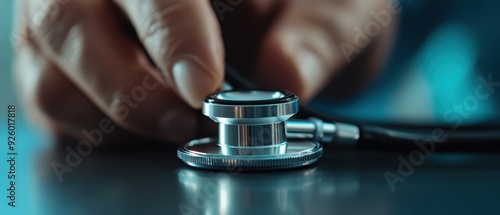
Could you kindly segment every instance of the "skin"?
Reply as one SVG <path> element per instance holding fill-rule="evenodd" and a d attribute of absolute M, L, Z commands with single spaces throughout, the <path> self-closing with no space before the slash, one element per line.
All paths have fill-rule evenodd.
<path fill-rule="evenodd" d="M 213 123 L 200 114 L 201 101 L 207 95 L 220 89 L 224 79 L 224 60 L 226 55 L 238 65 L 256 65 L 245 76 L 263 86 L 290 90 L 298 95 L 302 102 L 307 102 L 338 76 L 347 81 L 363 85 L 375 75 L 391 40 L 393 22 L 358 55 L 353 55 L 353 61 L 348 64 L 337 46 L 342 41 L 352 43 L 354 35 L 352 27 L 365 25 L 371 18 L 367 11 L 385 9 L 388 0 L 316 0 L 312 1 L 292 0 L 265 0 L 245 1 L 228 13 L 221 26 L 209 0 L 190 0 L 19 0 L 16 27 L 17 36 L 15 74 L 20 93 L 30 114 L 44 127 L 55 133 L 82 138 L 82 130 L 96 128 L 104 117 L 110 119 L 118 126 L 114 136 L 137 135 L 175 143 L 181 143 L 193 138 L 214 132 Z M 245 42 L 239 42 L 230 36 L 246 30 L 256 34 L 245 34 Z M 353 67 L 364 72 L 354 72 Z M 247 53 L 238 55 L 237 50 Z M 336 92 L 335 86 L 328 89 Z"/>

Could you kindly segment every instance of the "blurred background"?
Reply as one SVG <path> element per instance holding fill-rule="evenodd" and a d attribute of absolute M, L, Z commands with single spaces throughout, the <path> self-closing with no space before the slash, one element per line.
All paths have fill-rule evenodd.
<path fill-rule="evenodd" d="M 472 2 L 465 0 L 424 0 L 418 1 L 402 0 L 403 10 L 396 39 L 389 60 L 385 66 L 382 75 L 363 91 L 349 98 L 334 101 L 327 99 L 327 90 L 319 97 L 312 101 L 311 105 L 315 108 L 343 119 L 393 124 L 403 124 L 441 126 L 449 126 L 454 125 L 458 116 L 465 124 L 476 125 L 500 125 L 500 88 L 485 100 L 478 99 L 475 95 L 477 87 L 481 85 L 480 76 L 488 81 L 490 75 L 495 81 L 500 81 L 500 63 L 498 52 L 500 48 L 500 28 L 497 23 L 500 18 L 500 1 L 489 0 Z M 37 195 L 33 188 L 36 184 L 33 174 L 36 168 L 33 164 L 39 152 L 47 148 L 51 140 L 26 121 L 22 112 L 22 104 L 18 103 L 12 81 L 12 47 L 10 42 L 12 35 L 11 31 L 14 0 L 2 0 L 0 4 L 0 115 L 0 161 L 6 160 L 5 150 L 6 108 L 8 104 L 18 104 L 18 131 L 19 135 L 18 150 L 22 152 L 18 169 L 20 175 L 18 196 L 20 205 L 13 214 L 34 214 L 37 210 L 39 199 L 43 199 L 44 195 Z M 13 211 L 6 207 L 3 189 L 6 182 L 4 175 L 6 165 L 0 164 L 0 212 Z M 466 108 L 468 117 L 463 117 L 457 107 Z M 62 194 L 58 199 L 67 201 Z M 426 185 L 416 184 L 417 189 Z M 378 191 L 386 188 L 384 183 Z M 371 172 L 378 176 L 380 172 Z M 373 185 L 371 179 L 368 184 Z"/>
<path fill-rule="evenodd" d="M 27 121 L 21 104 L 18 103 L 18 98 L 16 97 L 15 88 L 12 77 L 12 71 L 13 47 L 11 43 L 13 35 L 12 33 L 14 6 L 14 0 L 0 1 L 0 123 L 0 159 L 1 160 L 0 167 L 0 213 L 12 215 L 23 214 L 36 214 L 37 208 L 36 203 L 38 198 L 35 194 L 36 192 L 36 168 L 33 164 L 39 155 L 38 153 L 48 148 L 52 140 L 39 131 L 34 125 Z M 8 166 L 6 161 L 8 160 L 7 151 L 7 106 L 11 104 L 16 104 L 16 151 L 19 153 L 17 158 L 16 169 L 17 178 L 16 197 L 16 208 L 7 206 L 7 186 L 9 182 L 7 179 Z"/>
<path fill-rule="evenodd" d="M 13 92 L 13 85 L 11 75 L 12 53 L 12 46 L 10 42 L 12 35 L 11 30 L 12 26 L 13 6 L 13 0 L 8 0 L 6 1 L 1 1 L 0 4 L 0 55 L 1 74 L 0 72 L 0 103 L 1 107 L 6 107 L 6 104 L 11 103 L 15 103 L 16 99 L 15 95 Z M 5 114 L 1 114 L 0 119 L 4 120 Z"/>
<path fill-rule="evenodd" d="M 474 2 L 463 0 L 441 0 L 437 1 L 427 0 L 418 1 L 402 0 L 403 11 L 400 15 L 399 28 L 392 53 L 379 78 L 369 87 L 357 95 L 341 101 L 318 98 L 313 104 L 316 108 L 342 118 L 353 119 L 360 121 L 373 121 L 379 123 L 417 125 L 444 126 L 456 125 L 457 121 L 461 119 L 462 125 L 499 125 L 500 121 L 499 107 L 500 103 L 500 92 L 494 92 L 486 99 L 477 98 L 476 89 L 482 85 L 480 76 L 487 80 L 491 76 L 494 81 L 500 82 L 500 63 L 498 59 L 500 28 L 493 25 L 492 20 L 499 20 L 500 16 L 497 11 L 500 7 L 500 2 L 491 0 Z M 325 90 L 324 95 L 330 93 Z"/>

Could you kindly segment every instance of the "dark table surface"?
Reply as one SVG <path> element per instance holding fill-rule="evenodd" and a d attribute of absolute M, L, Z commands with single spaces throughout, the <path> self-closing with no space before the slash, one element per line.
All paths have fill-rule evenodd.
<path fill-rule="evenodd" d="M 211 171 L 195 169 L 184 165 L 176 156 L 176 147 L 132 147 L 123 149 L 101 150 L 96 148 L 91 155 L 82 158 L 82 162 L 69 173 L 64 174 L 63 181 L 59 181 L 51 166 L 54 161 L 63 162 L 67 153 L 64 149 L 49 149 L 36 153 L 36 188 L 30 193 L 37 199 L 38 211 L 42 214 L 60 215 L 99 214 L 483 214 L 488 213 L 497 214 L 500 209 L 500 155 L 494 152 L 438 152 L 411 161 L 409 155 L 412 151 L 405 152 L 359 149 L 348 149 L 326 148 L 324 155 L 316 164 L 305 168 L 284 171 L 266 172 Z M 401 162 L 398 157 L 415 165 L 399 168 Z M 386 177 L 391 174 L 391 180 L 395 183 L 392 191 Z"/>

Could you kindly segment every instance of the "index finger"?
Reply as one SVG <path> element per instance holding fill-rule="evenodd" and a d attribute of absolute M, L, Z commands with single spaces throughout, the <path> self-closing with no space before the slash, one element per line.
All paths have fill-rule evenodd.
<path fill-rule="evenodd" d="M 153 60 L 159 67 L 166 80 L 189 105 L 196 108 L 201 107 L 201 102 L 204 97 L 221 86 L 223 79 L 224 53 L 220 30 L 216 17 L 208 1 L 180 0 L 151 0 L 147 1 L 127 0 L 115 0 L 122 7 L 136 29 L 139 38 Z"/>

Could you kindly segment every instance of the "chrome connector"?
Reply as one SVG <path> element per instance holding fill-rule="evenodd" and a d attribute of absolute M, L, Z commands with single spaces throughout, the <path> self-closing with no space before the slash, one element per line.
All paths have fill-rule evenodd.
<path fill-rule="evenodd" d="M 292 119 L 287 121 L 287 139 L 309 139 L 324 143 L 330 143 L 342 145 L 352 145 L 356 144 L 360 137 L 360 132 L 359 128 L 355 125 L 343 123 L 330 123 L 324 122 L 317 118 L 311 118 L 306 120 L 300 119 Z"/>

